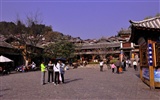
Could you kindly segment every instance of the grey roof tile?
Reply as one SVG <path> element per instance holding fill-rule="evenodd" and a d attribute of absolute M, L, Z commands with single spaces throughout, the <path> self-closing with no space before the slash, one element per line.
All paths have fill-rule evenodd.
<path fill-rule="evenodd" d="M 0 41 L 0 47 L 13 48 L 14 48 L 12 45 L 4 41 Z"/>
<path fill-rule="evenodd" d="M 131 21 L 130 19 L 130 22 L 133 26 L 138 27 L 151 28 L 156 29 L 160 29 L 160 16 L 156 17 L 155 17 L 148 19 L 140 21 Z"/>

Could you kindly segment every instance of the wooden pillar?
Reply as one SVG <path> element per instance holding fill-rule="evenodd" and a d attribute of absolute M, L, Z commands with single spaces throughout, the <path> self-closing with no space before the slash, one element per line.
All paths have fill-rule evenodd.
<path fill-rule="evenodd" d="M 92 61 L 94 61 L 96 56 L 97 55 L 92 55 Z"/>
<path fill-rule="evenodd" d="M 101 53 L 100 58 L 102 61 L 104 58 L 104 57 Z"/>
<path fill-rule="evenodd" d="M 154 70 L 153 65 L 153 61 L 152 59 L 152 64 L 150 64 L 150 59 L 149 62 L 149 75 L 150 83 L 149 81 L 150 85 L 150 89 L 155 89 L 154 80 Z M 151 40 L 148 40 L 148 50 L 151 49 L 152 49 L 152 54 L 153 52 L 153 44 Z M 153 59 L 153 54 L 152 57 Z M 151 48 L 150 49 L 150 47 L 151 47 Z M 149 54 L 149 51 L 148 52 Z"/>
<path fill-rule="evenodd" d="M 142 56 L 141 56 L 140 56 L 140 65 L 139 63 L 140 69 L 140 79 L 142 80 L 143 79 L 142 74 L 143 74 L 142 71 L 142 67 L 143 69 L 141 61 L 142 60 Z M 143 55 L 142 54 L 142 48 L 143 48 L 141 44 L 139 48 L 139 52 L 140 50 L 140 55 Z M 134 54 L 132 52 L 132 60 L 134 57 L 133 56 Z"/>
<path fill-rule="evenodd" d="M 154 68 L 157 67 L 156 60 L 156 52 L 155 47 L 156 49 L 155 45 L 155 41 L 153 44 L 153 62 Z"/>
<path fill-rule="evenodd" d="M 154 70 L 153 66 L 149 66 L 149 71 L 150 75 L 149 73 L 150 81 L 150 89 L 155 89 L 154 82 Z"/>
<path fill-rule="evenodd" d="M 143 79 L 142 74 L 142 66 L 140 66 L 140 73 L 139 71 L 140 75 L 140 79 L 142 80 Z"/>

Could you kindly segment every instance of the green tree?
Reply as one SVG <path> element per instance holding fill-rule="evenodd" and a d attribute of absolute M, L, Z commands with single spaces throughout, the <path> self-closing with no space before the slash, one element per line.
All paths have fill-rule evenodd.
<path fill-rule="evenodd" d="M 14 35 L 16 27 L 16 25 L 12 22 L 0 22 L 0 34 L 2 34 L 7 37 L 12 34 Z"/>
<path fill-rule="evenodd" d="M 51 58 L 55 58 L 59 57 L 66 58 L 66 59 L 70 58 L 74 56 L 75 46 L 74 44 L 66 40 L 59 40 L 59 41 L 52 43 L 47 46 L 45 46 L 45 51 L 47 56 Z"/>

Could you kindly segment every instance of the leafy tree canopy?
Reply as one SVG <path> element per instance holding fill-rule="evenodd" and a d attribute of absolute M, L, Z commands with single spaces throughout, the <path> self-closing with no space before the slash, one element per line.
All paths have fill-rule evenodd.
<path fill-rule="evenodd" d="M 50 55 L 46 55 L 51 58 L 56 58 L 60 57 L 68 59 L 69 58 L 74 56 L 74 54 L 73 54 L 75 50 L 75 45 L 72 43 L 66 40 L 60 40 L 54 43 L 48 44 L 50 45 L 45 46 L 45 52 Z"/>

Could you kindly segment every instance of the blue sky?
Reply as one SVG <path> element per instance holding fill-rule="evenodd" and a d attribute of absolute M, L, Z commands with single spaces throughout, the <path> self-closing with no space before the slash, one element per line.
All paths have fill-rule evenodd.
<path fill-rule="evenodd" d="M 103 37 L 108 37 L 116 35 L 118 31 L 122 28 L 127 29 L 130 25 L 129 20 L 138 21 L 142 21 L 145 17 L 150 16 L 154 16 L 158 13 L 160 13 L 160 0 L 0 0 L 0 21 L 13 22 L 15 22 L 17 18 L 19 18 L 25 22 L 26 16 L 34 16 L 38 11 L 38 19 L 44 24 L 52 27 L 54 31 L 58 31 L 66 35 L 70 35 L 74 37 L 80 37 L 83 39 L 97 39 Z"/>

